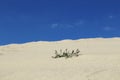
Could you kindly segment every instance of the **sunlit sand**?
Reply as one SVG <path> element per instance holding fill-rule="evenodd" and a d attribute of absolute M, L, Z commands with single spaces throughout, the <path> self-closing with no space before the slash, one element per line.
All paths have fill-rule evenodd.
<path fill-rule="evenodd" d="M 68 40 L 59 41 L 55 42 L 42 42 L 44 41 L 37 42 L 33 42 L 22 44 L 13 44 L 2 46 L 0 46 L 0 80 L 120 80 L 120 38 L 93 38 L 90 39 Z M 64 58 L 60 58 L 54 59 L 51 57 L 54 56 L 54 51 L 57 50 L 59 51 L 60 49 L 64 50 L 66 49 L 70 50 L 79 49 L 81 55 L 77 57 L 67 58 L 69 59 Z"/>

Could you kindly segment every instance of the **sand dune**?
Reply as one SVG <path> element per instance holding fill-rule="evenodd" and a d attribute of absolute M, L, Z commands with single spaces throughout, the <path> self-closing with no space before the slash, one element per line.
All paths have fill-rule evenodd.
<path fill-rule="evenodd" d="M 13 44 L 2 46 L 0 46 L 0 80 L 120 80 L 120 38 L 107 38 L 109 39 L 102 38 L 98 38 L 92 39 L 93 38 L 89 39 L 71 40 L 66 40 L 54 42 L 43 42 L 41 41 L 37 42 L 33 42 L 22 44 Z M 66 48 L 70 50 L 77 49 L 79 49 L 80 50 L 82 55 L 81 55 L 78 57 L 74 57 L 67 59 L 63 58 L 55 59 L 51 58 L 51 56 L 54 56 L 54 50 L 66 49 Z"/>

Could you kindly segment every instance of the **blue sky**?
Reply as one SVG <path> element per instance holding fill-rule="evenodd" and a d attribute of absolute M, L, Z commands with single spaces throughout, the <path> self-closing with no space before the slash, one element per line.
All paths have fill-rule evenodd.
<path fill-rule="evenodd" d="M 65 39 L 74 39 L 87 38 L 104 37 L 108 38 L 109 37 L 120 37 L 120 1 L 110 0 L 0 0 L 0 45 L 14 43 L 21 43 L 33 41 L 53 41 Z"/>

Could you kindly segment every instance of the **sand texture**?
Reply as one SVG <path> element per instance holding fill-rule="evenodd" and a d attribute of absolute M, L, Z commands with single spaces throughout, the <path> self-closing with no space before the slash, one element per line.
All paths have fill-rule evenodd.
<path fill-rule="evenodd" d="M 54 42 L 33 42 L 22 44 L 14 44 L 2 46 L 0 46 L 0 80 L 120 80 L 120 38 L 109 38 L 107 39 L 103 38 L 99 38 L 91 39 L 93 38 L 89 39 L 71 40 L 66 40 Z M 69 50 L 79 49 L 81 54 L 79 57 L 74 57 L 66 59 L 64 58 L 62 58 L 54 59 L 50 57 L 55 55 L 54 52 L 56 50 L 61 50 L 59 49 L 65 50 L 66 48 Z"/>

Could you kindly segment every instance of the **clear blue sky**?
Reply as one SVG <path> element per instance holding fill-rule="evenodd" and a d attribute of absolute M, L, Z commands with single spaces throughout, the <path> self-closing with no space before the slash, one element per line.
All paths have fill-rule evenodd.
<path fill-rule="evenodd" d="M 120 0 L 114 1 L 116 0 L 0 0 L 0 45 L 12 43 L 21 43 L 33 41 L 52 41 L 66 39 L 74 39 L 85 38 L 104 37 L 120 37 Z"/>

